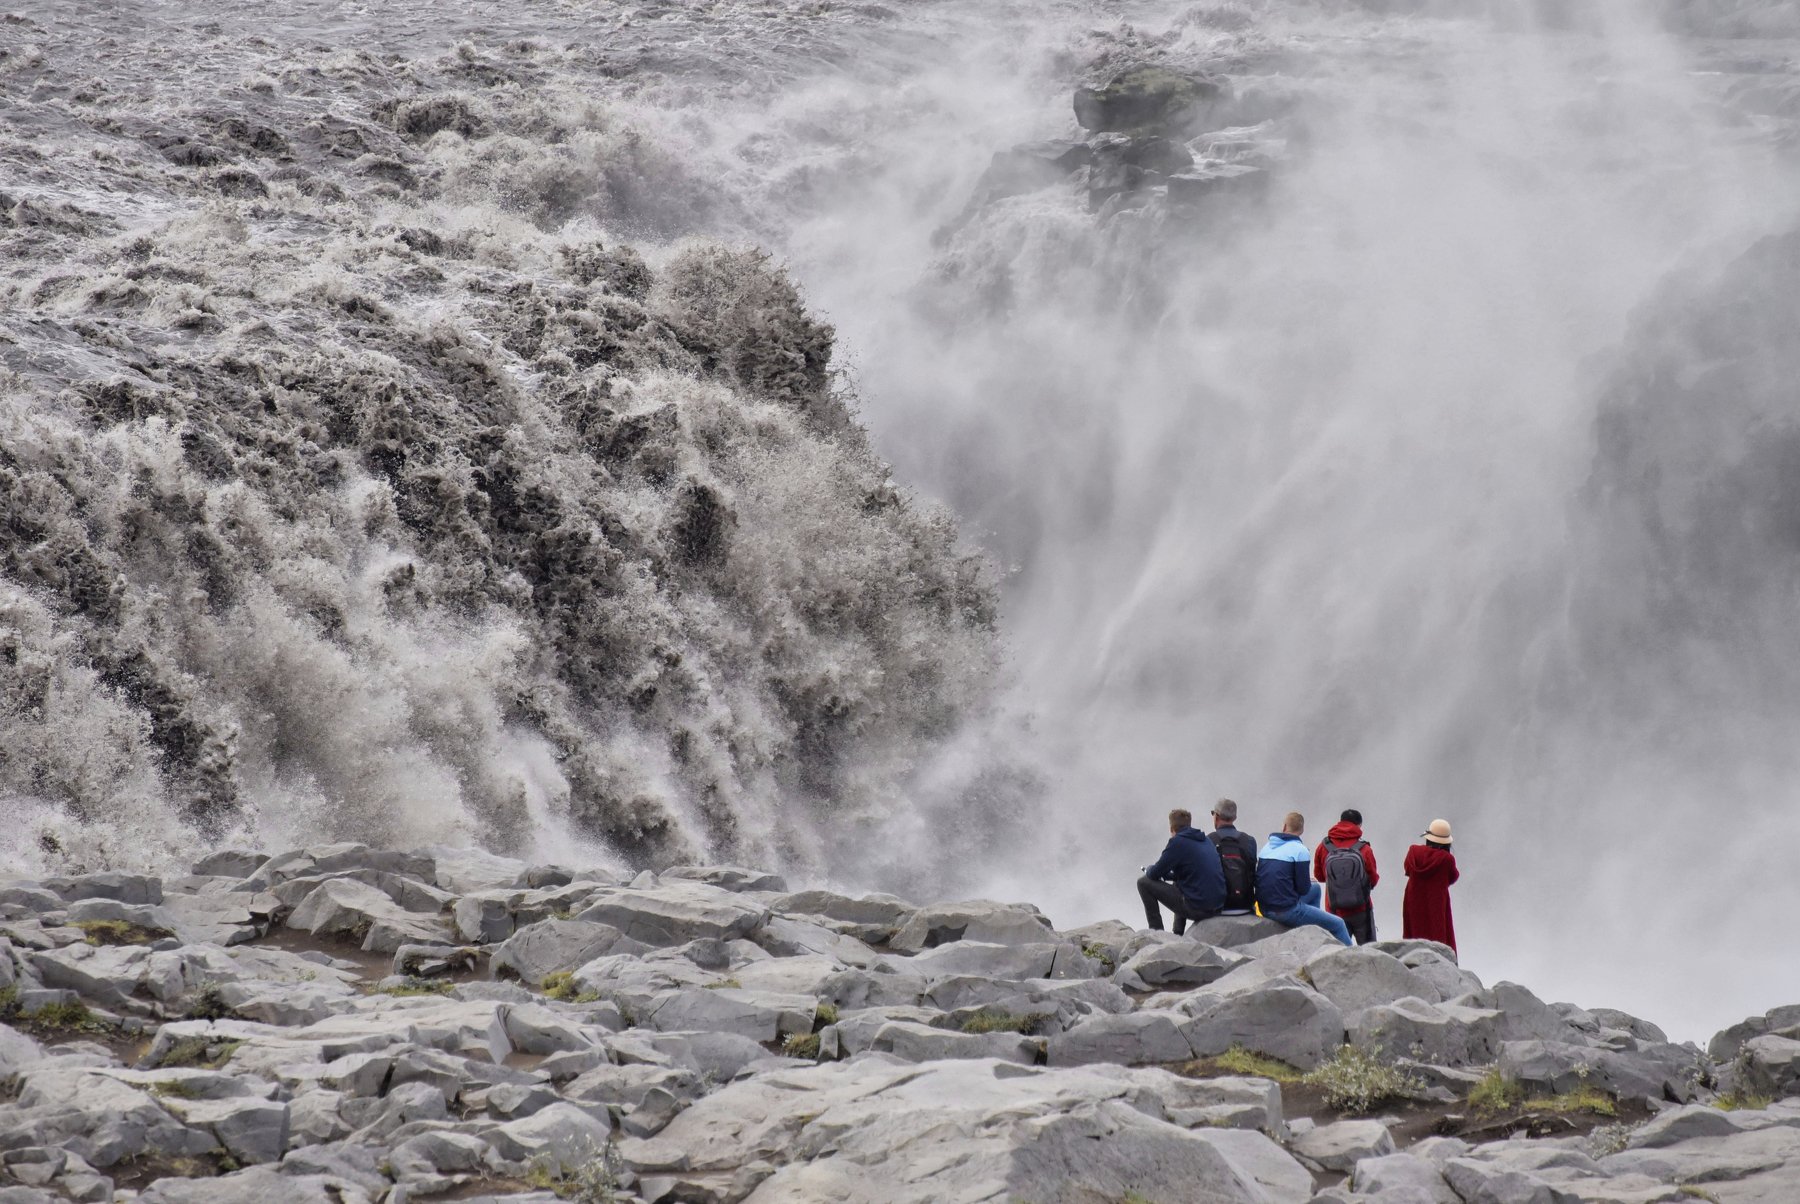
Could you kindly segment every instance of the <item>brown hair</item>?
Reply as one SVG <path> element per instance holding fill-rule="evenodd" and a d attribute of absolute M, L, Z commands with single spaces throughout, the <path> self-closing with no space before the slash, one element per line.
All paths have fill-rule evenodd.
<path fill-rule="evenodd" d="M 1300 812 L 1288 812 L 1284 819 L 1283 832 L 1289 834 L 1298 835 L 1304 833 L 1305 818 Z"/>
<path fill-rule="evenodd" d="M 1169 813 L 1169 820 L 1172 830 L 1184 828 L 1192 826 L 1192 817 L 1190 811 L 1183 809 L 1172 809 Z"/>

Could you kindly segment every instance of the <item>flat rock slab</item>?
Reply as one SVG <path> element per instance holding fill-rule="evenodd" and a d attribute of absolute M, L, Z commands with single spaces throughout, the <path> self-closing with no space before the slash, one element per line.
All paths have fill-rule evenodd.
<path fill-rule="evenodd" d="M 625 935 L 648 946 L 674 946 L 705 938 L 730 941 L 745 937 L 759 930 L 768 920 L 768 908 L 734 893 L 701 883 L 672 881 L 646 889 L 602 889 L 575 918 L 610 925 Z"/>
<path fill-rule="evenodd" d="M 1329 1124 L 1318 1125 L 1293 1137 L 1289 1144 L 1295 1155 L 1328 1171 L 1348 1171 L 1362 1159 L 1379 1157 L 1393 1153 L 1396 1147 L 1386 1125 L 1377 1120 L 1345 1120 Z"/>
<path fill-rule="evenodd" d="M 975 900 L 957 903 L 936 904 L 920 908 L 906 919 L 889 942 L 893 949 L 913 953 L 964 940 L 1005 945 L 1029 945 L 1056 941 L 1056 936 L 1048 920 L 1030 906 Z"/>

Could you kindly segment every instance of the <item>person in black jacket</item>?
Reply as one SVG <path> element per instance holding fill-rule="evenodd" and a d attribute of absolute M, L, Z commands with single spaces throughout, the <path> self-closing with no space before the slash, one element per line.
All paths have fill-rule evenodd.
<path fill-rule="evenodd" d="M 1231 799 L 1219 799 L 1212 812 L 1214 830 L 1207 836 L 1220 854 L 1227 889 L 1222 915 L 1251 914 L 1255 901 L 1255 889 L 1257 866 L 1257 842 L 1252 836 L 1237 829 L 1238 805 Z"/>
<path fill-rule="evenodd" d="M 1191 812 L 1179 808 L 1169 812 L 1171 837 L 1156 864 L 1146 867 L 1137 885 L 1146 910 L 1148 928 L 1157 932 L 1163 929 L 1159 905 L 1171 910 L 1174 934 L 1183 935 L 1187 923 L 1218 915 L 1225 901 L 1225 881 L 1218 852 L 1205 834 L 1191 827 Z"/>

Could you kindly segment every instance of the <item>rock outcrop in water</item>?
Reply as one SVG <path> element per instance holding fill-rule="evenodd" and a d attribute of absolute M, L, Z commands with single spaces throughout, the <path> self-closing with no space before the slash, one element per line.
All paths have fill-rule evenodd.
<path fill-rule="evenodd" d="M 678 216 L 648 149 L 595 105 L 561 107 L 537 86 L 548 49 L 526 43 L 414 62 L 314 55 L 201 95 L 153 77 L 120 96 L 44 27 L 22 17 L 3 26 L 9 175 L 0 196 L 0 662 L 0 806 L 11 819 L 0 862 L 93 869 L 201 834 L 390 840 L 469 835 L 494 848 L 590 837 L 628 863 L 726 855 L 820 865 L 834 833 L 858 839 L 895 806 L 919 749 L 948 736 L 986 697 L 995 665 L 993 585 L 946 515 L 909 499 L 865 443 L 831 365 L 833 338 L 778 267 L 751 252 L 694 242 L 642 256 L 596 223 L 655 231 Z M 48 157 L 33 142 L 48 129 L 65 149 Z"/>
<path fill-rule="evenodd" d="M 529 864 L 463 848 L 388 852 L 342 843 L 277 854 L 214 853 L 178 879 L 111 873 L 0 883 L 0 1176 L 0 1204 L 127 1200 L 151 1204 L 456 1200 L 705 1202 L 1186 1201 L 1228 1204 L 1541 1204 L 1789 1201 L 1800 1176 L 1800 1008 L 1783 1008 L 1725 1030 L 1704 1053 L 1623 1012 L 1545 1003 L 1517 984 L 1486 986 L 1443 946 L 1403 940 L 1347 950 L 1316 929 L 1287 930 L 1255 917 L 1208 920 L 1183 939 L 1109 923 L 1060 932 L 1031 905 L 848 897 L 735 866 L 675 866 L 625 882 L 605 869 Z"/>

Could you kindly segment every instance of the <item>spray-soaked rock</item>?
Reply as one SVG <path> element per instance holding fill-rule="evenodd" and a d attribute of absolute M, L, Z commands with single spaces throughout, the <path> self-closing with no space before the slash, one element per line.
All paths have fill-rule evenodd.
<path fill-rule="evenodd" d="M 1074 94 L 1075 116 L 1083 128 L 1095 132 L 1153 131 L 1192 123 L 1223 90 L 1218 83 L 1159 66 L 1145 65 L 1122 71 L 1100 85 L 1080 88 Z"/>

